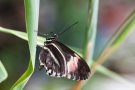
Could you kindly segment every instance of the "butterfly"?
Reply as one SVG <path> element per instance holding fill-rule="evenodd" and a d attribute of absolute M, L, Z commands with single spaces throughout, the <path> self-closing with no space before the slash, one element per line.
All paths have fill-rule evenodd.
<path fill-rule="evenodd" d="M 53 34 L 45 40 L 47 41 L 44 42 L 44 46 L 43 46 L 41 51 L 39 55 L 39 60 L 40 64 L 38 70 L 39 68 L 39 72 L 44 66 L 46 70 L 46 74 L 53 77 L 65 77 L 69 79 L 77 80 L 77 81 L 81 80 L 85 80 L 89 78 L 91 73 L 89 66 L 87 64 L 83 58 L 81 57 L 75 52 L 65 45 L 61 43 L 56 40 L 60 34 L 61 34 L 77 23 L 79 22 L 77 22 L 75 23 L 67 29 L 63 31 L 62 31 L 58 34 L 51 33 Z"/>

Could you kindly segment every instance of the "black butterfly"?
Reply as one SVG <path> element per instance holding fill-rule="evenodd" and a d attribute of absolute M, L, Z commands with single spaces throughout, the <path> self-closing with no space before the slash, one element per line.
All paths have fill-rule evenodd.
<path fill-rule="evenodd" d="M 69 29 L 71 26 L 69 28 L 59 33 L 60 34 L 52 34 L 51 37 L 47 38 L 45 42 L 44 41 L 44 45 L 39 55 L 39 60 L 40 64 L 39 67 L 39 71 L 44 67 L 45 67 L 47 75 L 55 77 L 67 77 L 67 78 L 79 81 L 80 80 L 85 80 L 89 78 L 90 76 L 90 69 L 86 62 L 84 61 L 82 57 L 81 57 L 76 53 L 65 45 L 57 41 L 57 40 L 55 39 L 59 37 L 57 36 Z M 72 27 L 74 25 L 73 23 Z"/>

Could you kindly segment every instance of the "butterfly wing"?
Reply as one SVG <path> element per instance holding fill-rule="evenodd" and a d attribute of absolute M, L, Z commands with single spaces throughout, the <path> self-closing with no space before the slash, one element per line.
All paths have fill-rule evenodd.
<path fill-rule="evenodd" d="M 39 72 L 44 66 L 46 69 L 46 71 L 47 75 L 57 77 L 64 77 L 66 68 L 64 67 L 66 67 L 64 63 L 63 57 L 60 53 L 54 46 L 50 44 L 51 45 L 44 46 L 41 51 L 39 57 L 40 64 L 39 68 Z"/>
<path fill-rule="evenodd" d="M 58 46 L 56 47 L 59 47 L 64 55 L 66 59 L 66 64 L 67 68 L 66 73 L 66 77 L 70 79 L 77 80 L 85 80 L 89 78 L 90 74 L 90 69 L 86 62 L 82 59 L 84 58 L 82 58 L 76 53 L 65 45 L 59 42 L 57 42 L 54 44 Z"/>
<path fill-rule="evenodd" d="M 39 58 L 40 64 L 39 69 L 40 71 L 43 67 L 43 65 L 46 69 L 46 73 L 51 76 L 60 77 L 66 77 L 70 79 L 77 80 L 83 80 L 88 79 L 88 78 L 90 75 L 90 71 L 89 67 L 85 61 L 76 53 L 72 50 L 63 44 L 57 41 L 56 41 L 54 42 L 53 42 L 46 46 L 44 46 L 40 53 Z"/>

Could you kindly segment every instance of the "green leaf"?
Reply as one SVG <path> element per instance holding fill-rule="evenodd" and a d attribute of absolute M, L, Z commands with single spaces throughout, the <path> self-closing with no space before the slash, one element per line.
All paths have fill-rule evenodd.
<path fill-rule="evenodd" d="M 110 54 L 105 58 L 109 57 L 109 55 L 111 55 L 118 47 L 125 39 L 131 32 L 135 27 L 135 9 L 129 16 L 122 24 L 114 34 L 108 41 L 107 43 L 101 51 L 100 53 L 95 60 L 99 60 L 97 59 L 101 58 L 101 57 L 108 49 L 112 49 L 111 50 Z"/>
<path fill-rule="evenodd" d="M 97 24 L 98 14 L 98 6 L 99 0 L 89 0 L 88 11 L 88 16 L 86 28 L 85 33 L 84 46 L 84 50 L 83 48 L 84 52 L 84 57 L 87 62 L 89 65 L 90 66 L 91 66 L 93 58 L 94 47 L 95 45 L 95 40 L 97 28 Z"/>
<path fill-rule="evenodd" d="M 0 60 L 0 83 L 5 80 L 8 76 L 7 72 L 4 66 Z"/>
<path fill-rule="evenodd" d="M 88 7 L 88 14 L 87 23 L 86 27 L 84 40 L 83 51 L 83 56 L 86 61 L 87 62 L 89 66 L 91 66 L 93 58 L 93 54 L 94 50 L 95 42 L 97 27 L 98 12 L 98 8 L 99 0 L 89 0 Z M 81 82 L 77 82 L 73 87 L 71 90 L 79 90 L 83 87 L 86 82 L 87 81 L 79 81 Z"/>
<path fill-rule="evenodd" d="M 32 60 L 30 59 L 29 65 L 27 70 L 26 71 L 21 77 L 22 78 L 18 78 L 20 79 L 12 86 L 11 90 L 22 90 L 25 85 L 29 79 L 33 72 Z"/>
<path fill-rule="evenodd" d="M 104 60 L 108 60 L 107 59 L 120 45 L 125 39 L 128 35 L 135 27 L 135 9 L 131 14 L 119 28 L 114 34 L 110 40 L 108 42 L 102 50 L 100 54 L 97 58 L 96 60 L 98 60 L 93 64 L 92 69 L 92 73 L 94 73 L 98 67 L 99 66 L 104 62 L 106 61 Z M 109 76 L 110 77 L 112 77 L 121 82 L 123 82 L 123 83 L 128 85 L 134 88 L 135 88 L 131 82 L 127 81 L 127 80 L 122 78 L 121 76 L 116 74 L 116 73 L 110 71 L 104 68 L 104 71 L 103 68 L 101 72 L 106 72 L 105 74 Z"/>
<path fill-rule="evenodd" d="M 25 33 L 20 33 L 24 39 L 28 39 L 28 41 L 30 52 L 30 58 L 31 56 L 29 63 L 28 69 L 27 70 L 16 83 L 12 86 L 11 90 L 22 90 L 25 85 L 34 71 L 35 65 L 35 60 L 36 48 L 37 36 L 37 32 L 34 31 L 38 29 L 38 23 L 39 7 L 39 0 L 25 0 L 25 11 L 26 21 L 27 35 L 23 34 Z M 28 38 L 23 37 L 26 36 L 27 36 L 28 34 Z"/>
<path fill-rule="evenodd" d="M 27 41 L 28 41 L 28 38 L 26 33 L 24 32 L 19 31 L 5 28 L 1 27 L 0 26 L 0 31 L 6 33 L 14 35 L 18 37 Z M 37 43 L 39 46 L 44 44 L 42 43 L 47 39 L 39 36 L 37 38 Z M 35 37 L 35 39 L 36 39 L 36 38 Z"/>
<path fill-rule="evenodd" d="M 28 37 L 29 48 L 30 50 L 30 56 L 31 54 L 33 69 L 35 66 L 35 53 L 36 55 L 35 51 L 36 53 L 36 48 L 37 36 L 37 32 L 34 30 L 38 30 L 38 22 L 39 8 L 39 0 L 25 0 L 25 11 L 26 21 L 26 25 Z"/>
<path fill-rule="evenodd" d="M 125 39 L 128 35 L 135 27 L 135 9 L 131 14 L 119 28 L 114 34 L 102 50 L 100 54 L 97 58 L 95 63 L 93 64 L 92 69 L 93 74 L 95 72 L 97 67 L 107 60 L 107 58 L 119 47 L 117 46 L 121 46 L 120 45 Z"/>

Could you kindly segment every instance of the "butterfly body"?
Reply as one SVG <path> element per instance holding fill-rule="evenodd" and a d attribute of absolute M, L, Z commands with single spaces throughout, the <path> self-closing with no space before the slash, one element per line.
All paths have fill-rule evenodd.
<path fill-rule="evenodd" d="M 80 80 L 85 80 L 89 78 L 90 76 L 90 69 L 86 62 L 76 53 L 65 45 L 57 41 L 56 39 L 58 36 L 59 35 L 55 34 L 53 36 L 48 38 L 44 43 L 44 45 L 39 55 L 39 60 L 40 64 L 39 67 L 39 71 L 44 67 L 45 67 L 47 75 L 54 77 L 67 77 L 67 78 L 79 81 Z"/>

